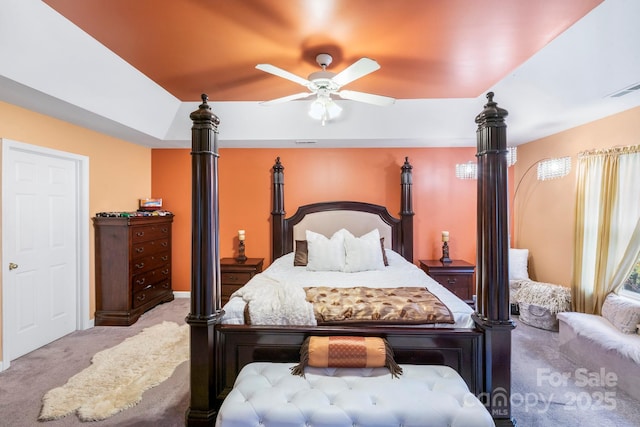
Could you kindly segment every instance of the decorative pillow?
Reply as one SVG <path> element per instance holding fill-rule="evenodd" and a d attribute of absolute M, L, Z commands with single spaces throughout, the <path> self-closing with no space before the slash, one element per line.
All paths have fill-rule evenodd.
<path fill-rule="evenodd" d="M 345 257 L 344 238 L 345 234 L 351 234 L 346 230 L 342 229 L 334 233 L 330 239 L 321 234 L 306 230 L 306 236 L 308 252 L 308 256 L 307 269 L 313 271 L 340 271 L 344 270 L 345 262 Z"/>
<path fill-rule="evenodd" d="M 308 246 L 306 240 L 296 240 L 295 245 L 294 266 L 306 266 L 308 262 Z"/>
<path fill-rule="evenodd" d="M 603 304 L 601 311 L 602 316 L 614 325 L 618 329 L 622 332 L 628 334 L 632 334 L 636 333 L 636 328 L 640 321 L 640 303 L 630 299 L 622 297 L 611 292 L 606 298 Z"/>
<path fill-rule="evenodd" d="M 306 366 L 322 368 L 332 367 L 347 368 L 365 368 L 388 367 L 392 376 L 397 377 L 402 374 L 402 368 L 395 362 L 392 348 L 385 339 L 377 337 L 335 336 L 322 337 L 312 336 L 305 339 L 300 350 L 300 363 L 291 368 L 292 374 L 304 376 L 304 370 Z"/>
<path fill-rule="evenodd" d="M 306 266 L 308 262 L 308 246 L 306 240 L 296 240 L 295 245 L 294 266 Z M 383 258 L 384 266 L 388 266 L 389 264 L 387 256 L 384 245 L 384 237 L 381 237 L 380 240 L 381 253 Z"/>
<path fill-rule="evenodd" d="M 378 229 L 375 229 L 370 232 L 358 238 L 355 237 L 349 233 L 344 235 L 345 259 L 345 263 L 344 272 L 355 272 L 373 270 L 381 270 L 385 267 L 381 249 L 380 248 L 380 238 Z"/>
<path fill-rule="evenodd" d="M 509 280 L 529 280 L 528 267 L 528 261 L 529 249 L 521 249 L 509 248 Z"/>

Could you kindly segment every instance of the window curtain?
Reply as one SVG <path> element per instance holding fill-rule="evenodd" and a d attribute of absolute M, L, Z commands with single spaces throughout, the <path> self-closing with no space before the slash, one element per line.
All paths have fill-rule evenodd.
<path fill-rule="evenodd" d="M 574 266 L 572 289 L 574 310 L 582 313 L 598 314 L 607 295 L 618 290 L 632 270 L 640 254 L 640 145 L 580 153 L 578 157 L 577 175 L 578 179 L 575 216 L 576 220 Z"/>

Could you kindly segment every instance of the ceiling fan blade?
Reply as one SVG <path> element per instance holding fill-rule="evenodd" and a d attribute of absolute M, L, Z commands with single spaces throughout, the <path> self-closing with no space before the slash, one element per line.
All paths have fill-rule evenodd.
<path fill-rule="evenodd" d="M 343 86 L 374 71 L 378 70 L 380 66 L 375 60 L 368 58 L 362 58 L 357 61 L 333 77 L 332 80 L 340 86 Z"/>
<path fill-rule="evenodd" d="M 391 105 L 395 102 L 394 98 L 378 95 L 373 94 L 354 91 L 346 90 L 337 93 L 341 98 L 346 99 L 367 103 L 380 106 L 386 106 Z"/>
<path fill-rule="evenodd" d="M 273 105 L 282 103 L 294 100 L 299 99 L 305 98 L 311 95 L 313 95 L 313 93 L 307 92 L 301 92 L 303 93 L 299 93 L 267 101 L 263 101 L 259 103 L 262 105 Z"/>
<path fill-rule="evenodd" d="M 294 82 L 299 84 L 303 86 L 307 86 L 311 83 L 308 80 L 298 76 L 285 70 L 270 64 L 258 64 L 255 68 L 260 70 L 277 76 Z"/>

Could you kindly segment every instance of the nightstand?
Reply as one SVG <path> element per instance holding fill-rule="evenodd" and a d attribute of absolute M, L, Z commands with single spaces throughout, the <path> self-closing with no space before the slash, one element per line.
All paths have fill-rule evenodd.
<path fill-rule="evenodd" d="M 474 275 L 475 265 L 462 260 L 453 260 L 449 263 L 443 263 L 438 260 L 420 260 L 420 268 L 426 273 L 434 279 L 470 305 L 474 306 Z"/>
<path fill-rule="evenodd" d="M 231 294 L 249 281 L 253 276 L 262 271 L 264 258 L 248 258 L 244 263 L 239 263 L 233 258 L 223 258 L 220 260 L 221 276 L 221 304 L 223 305 L 228 301 Z"/>

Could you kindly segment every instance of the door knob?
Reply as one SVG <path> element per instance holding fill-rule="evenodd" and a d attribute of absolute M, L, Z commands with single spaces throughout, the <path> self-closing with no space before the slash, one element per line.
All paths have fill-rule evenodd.
<path fill-rule="evenodd" d="M 10 262 L 9 265 L 9 269 L 10 271 L 18 268 L 18 265 L 14 263 Z"/>

